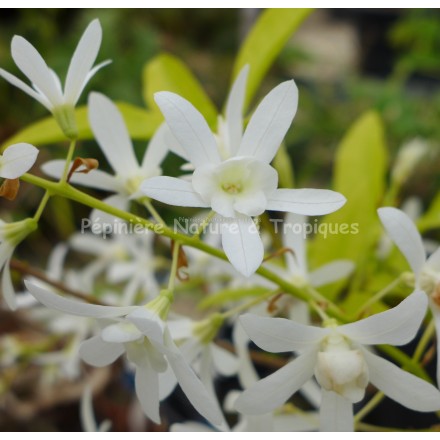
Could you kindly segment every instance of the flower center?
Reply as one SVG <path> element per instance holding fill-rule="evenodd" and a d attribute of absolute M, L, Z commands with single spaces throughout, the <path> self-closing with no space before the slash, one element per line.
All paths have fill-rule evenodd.
<path fill-rule="evenodd" d="M 229 194 L 238 194 L 242 192 L 243 188 L 243 186 L 241 182 L 234 182 L 232 183 L 223 183 L 221 186 L 223 190 L 224 191 Z"/>

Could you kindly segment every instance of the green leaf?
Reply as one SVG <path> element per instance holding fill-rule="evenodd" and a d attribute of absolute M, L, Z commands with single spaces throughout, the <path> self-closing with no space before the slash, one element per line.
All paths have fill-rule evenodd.
<path fill-rule="evenodd" d="M 420 231 L 423 232 L 433 229 L 440 228 L 440 191 L 433 200 L 430 206 L 425 214 L 417 221 L 417 225 Z"/>
<path fill-rule="evenodd" d="M 12 144 L 20 142 L 25 142 L 33 144 L 39 147 L 44 145 L 67 141 L 54 118 L 49 116 L 23 129 L 5 141 L 1 146 L 1 150 Z M 154 132 L 160 124 L 162 120 L 162 116 L 157 112 L 150 111 L 125 103 L 118 103 L 117 105 L 123 116 L 130 134 L 133 139 L 144 140 L 151 138 Z M 88 122 L 87 111 L 87 107 L 83 106 L 76 109 L 75 114 L 80 140 L 94 139 Z"/>
<path fill-rule="evenodd" d="M 153 109 L 158 109 L 154 99 L 154 93 L 161 91 L 169 91 L 180 95 L 189 101 L 200 111 L 207 121 L 211 128 L 216 126 L 217 120 L 217 109 L 205 91 L 200 83 L 184 63 L 177 58 L 170 54 L 160 54 L 145 65 L 143 72 L 143 97 L 148 106 Z"/>
<path fill-rule="evenodd" d="M 206 298 L 199 303 L 198 308 L 202 309 L 206 309 L 211 307 L 220 306 L 228 302 L 233 302 L 238 301 L 244 298 L 252 296 L 258 296 L 266 294 L 268 291 L 267 287 L 253 286 L 255 287 L 232 289 L 227 289 L 221 290 L 212 295 Z"/>
<path fill-rule="evenodd" d="M 251 30 L 242 46 L 234 64 L 233 77 L 235 78 L 243 67 L 247 64 L 250 64 L 250 69 L 247 87 L 245 107 L 249 104 L 266 73 L 291 36 L 312 11 L 312 9 L 308 8 L 283 9 L 268 9 L 262 13 L 256 23 Z"/>
<path fill-rule="evenodd" d="M 385 146 L 383 125 L 379 115 L 372 111 L 364 114 L 355 122 L 343 139 L 337 150 L 334 171 L 334 190 L 343 194 L 347 199 L 346 205 L 339 210 L 324 217 L 320 226 L 326 224 L 327 234 L 323 234 L 324 228 L 317 235 L 311 246 L 313 266 L 317 266 L 338 258 L 346 258 L 356 262 L 358 269 L 358 274 L 365 266 L 366 259 L 377 242 L 382 229 L 376 210 L 384 193 L 387 164 L 387 154 Z M 337 293 L 337 288 L 331 292 L 327 292 L 331 297 Z"/>

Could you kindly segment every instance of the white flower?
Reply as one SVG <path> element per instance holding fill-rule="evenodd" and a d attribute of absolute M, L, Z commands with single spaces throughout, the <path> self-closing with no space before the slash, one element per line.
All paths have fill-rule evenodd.
<path fill-rule="evenodd" d="M 378 208 L 378 213 L 382 223 L 389 235 L 405 257 L 409 264 L 415 276 L 415 282 L 416 288 L 421 289 L 428 295 L 430 309 L 433 315 L 437 336 L 437 350 L 439 353 L 440 347 L 440 247 L 427 258 L 422 239 L 413 221 L 402 211 L 396 208 L 390 207 Z M 440 361 L 437 361 L 437 383 L 440 387 Z"/>
<path fill-rule="evenodd" d="M 17 66 L 31 82 L 33 87 L 31 87 L 13 75 L 0 68 L 0 76 L 35 99 L 48 109 L 54 116 L 62 129 L 68 137 L 76 138 L 77 134 L 73 110 L 85 86 L 98 70 L 111 61 L 106 61 L 94 67 L 93 66 L 101 44 L 102 32 L 99 20 L 95 19 L 88 26 L 80 40 L 69 65 L 63 92 L 59 77 L 48 66 L 36 49 L 26 40 L 19 36 L 14 36 L 11 45 L 11 54 Z"/>
<path fill-rule="evenodd" d="M 286 319 L 278 318 L 263 318 L 247 314 L 241 317 L 242 324 L 253 341 L 264 350 L 277 353 L 291 351 L 301 353 L 296 359 L 248 389 L 243 394 L 237 401 L 236 408 L 246 414 L 263 414 L 271 411 L 280 406 L 305 383 L 314 375 L 322 388 L 322 401 L 320 409 L 320 428 L 324 431 L 353 431 L 353 413 L 352 404 L 359 401 L 363 398 L 366 386 L 370 382 L 392 399 L 411 409 L 418 411 L 435 411 L 440 409 L 440 392 L 432 385 L 402 370 L 390 362 L 374 354 L 364 346 L 379 344 L 403 345 L 409 342 L 415 335 L 426 313 L 427 303 L 426 295 L 422 292 L 416 291 L 394 308 L 354 323 L 323 328 L 302 325 Z"/>
<path fill-rule="evenodd" d="M 116 174 L 114 175 L 98 170 L 93 170 L 86 174 L 74 174 L 70 180 L 71 183 L 78 184 L 97 189 L 117 193 L 107 198 L 103 201 L 123 210 L 128 209 L 130 199 L 134 199 L 145 196 L 140 192 L 140 186 L 143 181 L 150 177 L 161 175 L 162 171 L 160 165 L 168 151 L 164 139 L 164 126 L 159 128 L 151 140 L 145 153 L 141 164 L 138 163 L 128 131 L 122 116 L 115 104 L 109 99 L 100 93 L 91 93 L 89 97 L 89 120 L 94 135 L 106 158 Z M 56 160 L 45 163 L 42 168 L 45 173 L 55 178 L 59 178 L 62 174 L 65 164 L 64 160 Z M 95 213 L 92 218 L 99 215 Z"/>
<path fill-rule="evenodd" d="M 230 146 L 231 156 L 224 161 L 216 140 L 203 117 L 189 102 L 174 93 L 166 92 L 156 93 L 155 99 L 162 112 L 171 131 L 195 169 L 191 181 L 169 177 L 156 177 L 146 180 L 142 185 L 141 189 L 147 196 L 172 205 L 194 207 L 210 208 L 224 217 L 222 225 L 222 242 L 223 248 L 233 266 L 244 275 L 249 276 L 256 271 L 262 261 L 264 252 L 262 241 L 252 219 L 266 210 L 285 211 L 311 215 L 319 215 L 338 210 L 345 202 L 345 197 L 332 191 L 309 189 L 277 189 L 278 179 L 277 172 L 269 164 L 275 155 L 283 138 L 293 119 L 297 106 L 297 89 L 293 80 L 280 84 L 265 97 L 254 113 L 242 137 L 239 145 Z"/>
<path fill-rule="evenodd" d="M 24 220 L 12 223 L 7 223 L 1 220 L 0 221 L 0 271 L 2 271 L 1 284 L 1 289 L 4 301 L 11 310 L 15 310 L 17 307 L 14 289 L 11 279 L 9 264 L 16 246 L 30 233 L 34 231 L 37 227 L 37 222 L 33 219 L 29 218 Z"/>
<path fill-rule="evenodd" d="M 89 364 L 98 367 L 110 364 L 126 352 L 129 361 L 135 366 L 135 386 L 137 395 L 144 411 L 150 419 L 156 423 L 160 423 L 159 405 L 160 401 L 159 374 L 165 371 L 169 364 L 184 392 L 197 411 L 215 426 L 221 423 L 222 416 L 212 399 L 194 372 L 189 366 L 172 339 L 166 323 L 159 315 L 169 308 L 170 302 L 166 291 L 145 306 L 136 306 L 118 307 L 94 305 L 66 299 L 51 292 L 34 283 L 25 282 L 27 288 L 41 303 L 50 308 L 67 313 L 75 315 L 107 320 L 107 324 L 102 330 L 100 334 L 84 342 L 80 348 L 80 356 Z M 113 325 L 108 323 L 109 319 L 114 321 Z"/>
<path fill-rule="evenodd" d="M 35 162 L 38 154 L 38 149 L 32 145 L 25 143 L 19 143 L 10 146 L 4 150 L 3 154 L 0 157 L 0 177 L 8 179 L 15 179 L 21 176 L 31 168 Z"/>

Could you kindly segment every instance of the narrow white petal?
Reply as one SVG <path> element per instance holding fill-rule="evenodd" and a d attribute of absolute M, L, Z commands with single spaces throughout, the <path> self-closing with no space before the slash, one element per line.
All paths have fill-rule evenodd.
<path fill-rule="evenodd" d="M 76 48 L 70 63 L 65 84 L 64 96 L 65 102 L 72 104 L 74 106 L 77 102 L 85 84 L 88 75 L 95 61 L 101 44 L 102 36 L 102 30 L 98 19 L 94 19 L 88 26 L 81 38 Z"/>
<path fill-rule="evenodd" d="M 440 310 L 438 306 L 434 304 L 432 306 L 431 304 L 431 309 L 433 316 L 436 332 L 436 343 L 437 353 L 440 353 Z M 437 363 L 436 372 L 437 386 L 440 387 L 440 355 L 437 354 Z"/>
<path fill-rule="evenodd" d="M 440 247 L 438 248 L 437 248 L 435 252 L 432 253 L 429 257 L 426 262 L 426 267 L 430 268 L 431 269 L 435 272 L 440 272 Z"/>
<path fill-rule="evenodd" d="M 61 106 L 63 103 L 63 98 L 49 68 L 44 60 L 35 48 L 26 40 L 19 36 L 14 36 L 11 45 L 11 50 L 12 56 L 16 64 L 20 69 L 28 78 L 31 82 L 35 84 L 48 100 L 52 107 Z"/>
<path fill-rule="evenodd" d="M 0 160 L 0 177 L 11 179 L 16 179 L 28 171 L 32 167 L 36 160 L 39 150 L 32 145 L 27 143 L 19 143 L 10 146 L 5 150 Z"/>
<path fill-rule="evenodd" d="M 25 281 L 25 286 L 34 297 L 44 305 L 49 308 L 74 315 L 97 318 L 111 318 L 125 315 L 136 309 L 136 306 L 124 307 L 103 306 L 67 299 L 38 285 L 34 282 L 29 281 Z"/>
<path fill-rule="evenodd" d="M 296 414 L 283 414 L 275 415 L 273 420 L 274 426 L 274 432 L 307 432 L 318 431 L 319 427 L 319 420 L 317 412 L 307 411 L 309 412 L 303 412 Z"/>
<path fill-rule="evenodd" d="M 236 374 L 238 370 L 239 366 L 239 359 L 234 355 L 228 351 L 221 347 L 215 344 L 211 344 L 212 352 L 213 362 L 216 369 L 219 373 L 225 376 L 231 376 Z"/>
<path fill-rule="evenodd" d="M 321 340 L 328 334 L 328 330 L 320 327 L 308 326 L 283 318 L 262 317 L 251 314 L 245 314 L 239 318 L 243 327 L 253 342 L 264 350 L 274 353 L 293 351 L 304 351 L 318 345 Z"/>
<path fill-rule="evenodd" d="M 197 167 L 209 163 L 219 163 L 220 159 L 216 141 L 211 131 L 204 118 L 200 113 L 190 102 L 176 94 L 169 92 L 159 92 L 154 95 L 155 100 L 162 112 L 170 129 L 189 158 L 192 164 Z"/>
<path fill-rule="evenodd" d="M 171 338 L 167 331 L 165 335 L 167 344 L 164 353 L 183 391 L 195 409 L 213 425 L 220 425 L 224 419 L 216 404 L 192 369 L 188 366 L 181 353 L 177 348 Z"/>
<path fill-rule="evenodd" d="M 168 364 L 167 368 L 164 372 L 159 375 L 159 396 L 160 402 L 166 398 L 173 392 L 177 385 L 177 379 L 172 369 Z"/>
<path fill-rule="evenodd" d="M 222 223 L 222 246 L 229 260 L 236 270 L 247 277 L 251 276 L 258 268 L 262 262 L 264 254 L 264 248 L 258 231 L 251 217 L 240 216 L 240 218 L 233 220 L 231 219 Z"/>
<path fill-rule="evenodd" d="M 89 121 L 96 139 L 108 161 L 117 174 L 125 178 L 129 178 L 138 173 L 140 168 L 133 151 L 133 146 L 123 118 L 115 104 L 109 99 L 103 95 L 98 93 L 91 93 L 89 97 Z"/>
<path fill-rule="evenodd" d="M 164 322 L 160 319 L 158 315 L 152 311 L 144 307 L 138 307 L 137 309 L 128 315 L 127 315 L 126 319 L 133 323 L 139 330 L 151 340 L 159 344 L 163 344 L 165 326 Z"/>
<path fill-rule="evenodd" d="M 164 203 L 176 206 L 199 207 L 205 208 L 209 207 L 194 190 L 191 183 L 181 179 L 164 176 L 158 176 L 146 180 L 141 184 L 141 191 L 147 196 Z"/>
<path fill-rule="evenodd" d="M 15 293 L 11 278 L 10 269 L 9 267 L 11 255 L 7 259 L 4 264 L 2 276 L 1 283 L 3 298 L 7 305 L 11 310 L 16 310 L 17 308 L 16 296 Z M 11 252 L 12 255 L 12 249 Z"/>
<path fill-rule="evenodd" d="M 83 90 L 92 77 L 101 69 L 106 66 L 112 63 L 112 60 L 106 60 L 102 62 L 93 67 L 88 73 L 86 77 L 82 86 L 82 90 Z"/>
<path fill-rule="evenodd" d="M 339 193 L 330 190 L 314 189 L 277 189 L 270 197 L 266 209 L 269 210 L 289 212 L 306 215 L 324 215 L 335 211 L 342 207 L 346 201 L 345 197 Z"/>
<path fill-rule="evenodd" d="M 159 400 L 159 383 L 158 374 L 151 366 L 148 360 L 140 365 L 136 365 L 135 380 L 135 387 L 137 396 L 146 415 L 155 423 L 160 424 L 161 422 L 159 410 L 160 403 Z"/>
<path fill-rule="evenodd" d="M 104 342 L 113 343 L 125 343 L 137 340 L 143 337 L 140 332 L 136 329 L 134 325 L 131 325 L 124 322 L 110 325 L 104 328 L 101 332 L 101 337 Z"/>
<path fill-rule="evenodd" d="M 103 171 L 96 169 L 86 174 L 78 173 L 73 174 L 70 179 L 70 183 L 76 185 L 80 185 L 106 191 L 113 191 L 118 192 L 122 189 L 119 181 L 113 176 Z M 42 171 L 47 175 L 55 179 L 59 179 L 63 173 L 65 162 L 64 160 L 52 160 L 45 163 L 41 166 Z"/>
<path fill-rule="evenodd" d="M 243 131 L 243 108 L 246 90 L 247 79 L 249 71 L 249 65 L 245 65 L 238 75 L 233 84 L 226 103 L 225 120 L 227 128 L 227 134 L 228 138 L 229 150 L 232 156 L 235 155 L 241 143 Z"/>
<path fill-rule="evenodd" d="M 355 267 L 354 263 L 349 260 L 337 260 L 322 266 L 315 270 L 309 273 L 309 277 L 312 285 L 315 287 L 319 287 L 336 281 L 348 277 L 352 273 Z"/>
<path fill-rule="evenodd" d="M 386 395 L 404 406 L 415 411 L 428 412 L 440 410 L 440 391 L 432 385 L 425 381 L 401 369 L 387 360 L 383 359 L 376 355 L 364 350 L 364 354 L 369 370 L 370 382 L 379 389 Z"/>
<path fill-rule="evenodd" d="M 415 291 L 397 306 L 389 310 L 377 314 L 356 322 L 344 325 L 339 327 L 338 331 L 361 344 L 371 345 L 380 344 L 403 345 L 411 341 L 415 336 L 427 311 L 428 301 L 426 294 L 421 291 Z"/>
<path fill-rule="evenodd" d="M 53 107 L 52 105 L 45 96 L 39 93 L 25 83 L 21 80 L 16 77 L 3 69 L 0 68 L 0 75 L 11 84 L 18 88 L 39 102 L 50 111 L 51 111 Z"/>
<path fill-rule="evenodd" d="M 146 151 L 144 155 L 141 167 L 145 174 L 149 174 L 150 170 L 154 171 L 160 168 L 160 165 L 169 151 L 168 146 L 166 139 L 166 135 L 169 130 L 168 126 L 164 122 L 156 131 L 151 139 L 149 143 Z"/>
<path fill-rule="evenodd" d="M 312 405 L 316 408 L 320 408 L 322 397 L 321 392 L 321 388 L 313 378 L 312 378 L 301 387 L 299 391 L 308 401 Z"/>
<path fill-rule="evenodd" d="M 296 113 L 298 101 L 298 90 L 293 79 L 282 83 L 273 89 L 262 101 L 257 108 L 247 126 L 240 146 L 236 155 L 243 156 L 251 156 L 269 163 L 275 155 L 286 133 L 289 128 Z"/>
<path fill-rule="evenodd" d="M 97 432 L 97 427 L 95 419 L 93 410 L 92 393 L 90 387 L 86 385 L 83 392 L 81 399 L 80 408 L 80 418 L 82 427 L 85 432 Z"/>
<path fill-rule="evenodd" d="M 322 401 L 320 409 L 320 432 L 353 432 L 354 428 L 353 408 L 353 404 L 347 399 L 332 391 L 327 391 L 322 388 Z"/>
<path fill-rule="evenodd" d="M 123 344 L 117 343 L 110 343 L 103 341 L 100 335 L 97 335 L 81 343 L 79 350 L 80 357 L 87 363 L 96 367 L 102 367 L 113 363 L 117 358 L 123 354 L 125 350 Z"/>
<path fill-rule="evenodd" d="M 419 233 L 416 227 L 410 218 L 403 212 L 396 208 L 387 207 L 383 208 L 379 208 L 378 213 L 382 223 L 388 234 L 405 257 L 415 275 L 418 276 L 425 262 L 426 258 L 424 247 Z"/>
<path fill-rule="evenodd" d="M 314 368 L 316 361 L 316 352 L 313 350 L 305 353 L 287 364 L 274 373 L 261 380 L 243 392 L 243 393 L 237 400 L 235 404 L 235 409 L 244 414 L 264 414 L 272 411 L 284 404 L 298 389 L 312 377 Z"/>
<path fill-rule="evenodd" d="M 286 258 L 288 269 L 292 276 L 297 275 L 306 276 L 307 272 L 306 247 L 306 239 L 304 235 L 305 231 L 305 226 L 307 222 L 307 217 L 303 215 L 291 213 L 290 212 L 286 215 L 285 222 L 280 227 L 284 227 L 283 245 L 293 251 L 294 255 L 287 253 Z"/>

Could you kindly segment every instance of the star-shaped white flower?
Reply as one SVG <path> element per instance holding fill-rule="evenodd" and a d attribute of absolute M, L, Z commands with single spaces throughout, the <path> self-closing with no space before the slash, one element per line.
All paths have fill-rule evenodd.
<path fill-rule="evenodd" d="M 124 210 L 128 209 L 130 200 L 145 196 L 140 191 L 140 185 L 147 178 L 161 175 L 162 171 L 160 165 L 168 151 L 164 138 L 164 126 L 159 128 L 151 140 L 145 153 L 141 164 L 138 163 L 128 131 L 120 111 L 110 99 L 99 93 L 91 93 L 89 97 L 89 121 L 96 140 L 109 163 L 115 172 L 115 176 L 99 170 L 93 170 L 86 174 L 75 174 L 71 177 L 70 182 L 105 191 L 116 193 L 103 200 L 107 203 Z M 65 164 L 64 160 L 54 160 L 44 164 L 42 168 L 45 173 L 57 179 L 62 175 Z M 91 218 L 103 217 L 105 213 L 95 212 Z"/>
<path fill-rule="evenodd" d="M 345 203 L 345 198 L 341 194 L 327 190 L 305 189 L 277 189 L 278 177 L 276 170 L 269 165 L 275 155 L 296 112 L 298 95 L 296 86 L 293 80 L 282 83 L 271 91 L 259 105 L 248 124 L 239 145 L 228 146 L 231 155 L 224 161 L 218 143 L 202 115 L 185 99 L 173 93 L 167 92 L 156 93 L 155 99 L 162 112 L 171 131 L 195 169 L 191 181 L 169 177 L 156 177 L 146 180 L 141 187 L 143 193 L 152 198 L 171 205 L 193 207 L 211 208 L 223 217 L 222 228 L 222 246 L 229 260 L 238 271 L 247 276 L 255 272 L 262 262 L 264 251 L 262 241 L 251 217 L 261 215 L 265 210 L 286 211 L 309 215 L 320 215 L 335 211 Z"/>
<path fill-rule="evenodd" d="M 169 299 L 161 295 L 145 306 L 132 306 L 122 307 L 102 306 L 84 303 L 67 299 L 55 294 L 35 283 L 25 282 L 27 289 L 43 304 L 52 309 L 75 315 L 107 320 L 106 325 L 99 334 L 82 343 L 79 351 L 81 358 L 91 365 L 98 367 L 109 365 L 126 352 L 128 360 L 135 366 L 135 386 L 137 395 L 143 409 L 147 416 L 156 423 L 160 423 L 159 405 L 160 403 L 159 374 L 165 371 L 169 364 L 188 399 L 202 416 L 214 425 L 219 425 L 222 420 L 222 416 L 215 403 L 197 376 L 187 363 L 172 339 L 166 323 L 158 314 L 154 307 L 161 305 L 169 308 Z M 108 320 L 114 320 L 113 324 L 108 324 Z"/>
<path fill-rule="evenodd" d="M 392 399 L 411 409 L 418 411 L 436 411 L 440 409 L 440 391 L 430 384 L 372 353 L 365 346 L 381 344 L 404 345 L 413 339 L 425 315 L 427 307 L 427 297 L 422 291 L 416 291 L 394 308 L 354 323 L 323 328 L 302 325 L 283 318 L 263 318 L 248 314 L 240 318 L 243 326 L 253 341 L 262 349 L 275 353 L 293 351 L 301 354 L 296 359 L 248 389 L 239 398 L 236 403 L 236 408 L 245 414 L 262 414 L 270 412 L 281 405 L 314 375 L 322 389 L 322 400 L 320 410 L 320 428 L 324 431 L 353 431 L 353 403 L 358 402 L 364 397 L 366 387 L 370 382 Z"/>
<path fill-rule="evenodd" d="M 429 298 L 429 303 L 430 309 L 433 315 L 437 336 L 437 351 L 439 352 L 440 346 L 440 247 L 427 258 L 422 238 L 415 225 L 408 215 L 396 208 L 390 207 L 378 208 L 378 213 L 382 223 L 391 238 L 405 257 L 411 268 L 415 276 L 415 284 L 416 288 L 425 291 Z M 440 361 L 437 361 L 437 383 L 440 387 Z"/>
<path fill-rule="evenodd" d="M 56 73 L 48 67 L 46 63 L 37 50 L 26 40 L 22 37 L 14 35 L 11 45 L 11 54 L 17 66 L 32 83 L 32 87 L 8 72 L 0 68 L 0 76 L 35 99 L 48 109 L 56 118 L 60 126 L 68 137 L 76 137 L 76 126 L 74 122 L 73 110 L 85 86 L 98 70 L 111 61 L 106 61 L 93 67 L 101 44 L 102 36 L 102 31 L 99 20 L 95 19 L 89 25 L 80 39 L 69 66 L 63 91 L 60 80 Z"/>

